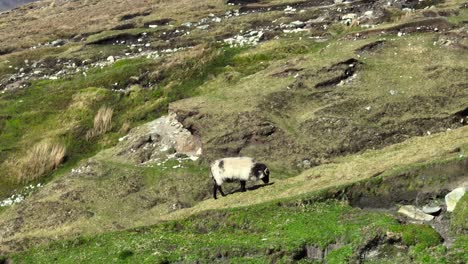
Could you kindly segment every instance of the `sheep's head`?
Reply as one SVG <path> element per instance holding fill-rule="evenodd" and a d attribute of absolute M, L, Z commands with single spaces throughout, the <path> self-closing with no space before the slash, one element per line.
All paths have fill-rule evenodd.
<path fill-rule="evenodd" d="M 269 183 L 269 178 L 270 172 L 268 168 L 266 167 L 264 171 L 264 175 L 263 173 L 264 177 L 262 178 L 261 178 L 264 183 L 267 184 Z"/>
<path fill-rule="evenodd" d="M 254 167 L 254 174 L 266 184 L 270 183 L 269 182 L 269 178 L 270 172 L 266 165 L 261 163 L 257 163 Z"/>

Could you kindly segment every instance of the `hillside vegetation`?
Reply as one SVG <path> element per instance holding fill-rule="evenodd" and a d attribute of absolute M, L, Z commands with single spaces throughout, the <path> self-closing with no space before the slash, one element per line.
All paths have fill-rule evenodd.
<path fill-rule="evenodd" d="M 21 263 L 119 262 L 128 263 L 216 262 L 255 263 L 325 262 L 330 263 L 463 263 L 467 261 L 466 194 L 452 214 L 445 211 L 443 198 L 451 189 L 468 184 L 468 69 L 467 34 L 468 8 L 463 1 L 333 1 L 292 0 L 224 1 L 131 1 L 89 0 L 75 1 L 43 0 L 0 14 L 0 259 Z M 249 184 L 247 193 L 239 192 L 237 183 L 223 185 L 229 196 L 211 200 L 212 183 L 208 169 L 210 161 L 227 156 L 250 156 L 267 163 L 272 172 L 270 185 Z M 430 222 L 416 222 L 396 213 L 399 205 L 442 205 L 442 213 Z"/>

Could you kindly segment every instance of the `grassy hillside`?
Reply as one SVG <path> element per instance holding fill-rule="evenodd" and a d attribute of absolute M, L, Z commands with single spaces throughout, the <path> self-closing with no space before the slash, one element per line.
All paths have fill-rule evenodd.
<path fill-rule="evenodd" d="M 389 263 L 403 262 L 444 263 L 465 262 L 466 230 L 461 221 L 466 210 L 458 209 L 453 214 L 443 213 L 433 222 L 421 226 L 394 214 L 398 205 L 439 203 L 448 190 L 468 184 L 466 153 L 468 149 L 467 8 L 463 1 L 395 1 L 389 5 L 380 1 L 355 1 L 337 4 L 333 1 L 262 0 L 256 1 L 135 1 L 130 8 L 126 1 L 77 1 L 39 1 L 0 15 L 0 162 L 0 253 L 20 263 L 41 262 L 146 262 L 280 262 L 309 261 Z M 268 164 L 274 183 L 264 186 L 251 183 L 248 193 L 237 192 L 238 184 L 223 185 L 229 195 L 218 200 L 211 199 L 212 182 L 207 168 L 212 160 L 227 156 L 251 156 Z M 196 146 L 201 146 L 200 153 L 188 154 Z M 166 127 L 160 124 L 168 116 L 172 117 Z"/>

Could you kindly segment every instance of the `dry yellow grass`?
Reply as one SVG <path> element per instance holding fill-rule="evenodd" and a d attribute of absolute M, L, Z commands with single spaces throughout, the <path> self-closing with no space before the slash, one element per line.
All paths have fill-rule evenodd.
<path fill-rule="evenodd" d="M 66 149 L 63 145 L 56 143 L 52 143 L 46 140 L 36 144 L 32 148 L 26 155 L 16 160 L 11 160 L 7 162 L 7 167 L 11 174 L 10 176 L 13 181 L 20 182 L 27 182 L 38 179 L 57 168 L 63 161 L 66 155 Z"/>
<path fill-rule="evenodd" d="M 86 135 L 86 139 L 88 140 L 92 138 L 103 134 L 107 132 L 111 129 L 112 123 L 113 109 L 110 107 L 102 106 L 98 111 L 94 119 L 94 127 L 90 130 L 88 131 Z"/>

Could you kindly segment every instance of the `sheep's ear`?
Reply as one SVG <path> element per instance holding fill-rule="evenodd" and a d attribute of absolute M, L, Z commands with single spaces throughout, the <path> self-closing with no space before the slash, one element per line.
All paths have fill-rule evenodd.
<path fill-rule="evenodd" d="M 265 168 L 264 173 L 265 175 L 269 175 L 269 169 L 267 168 Z"/>

